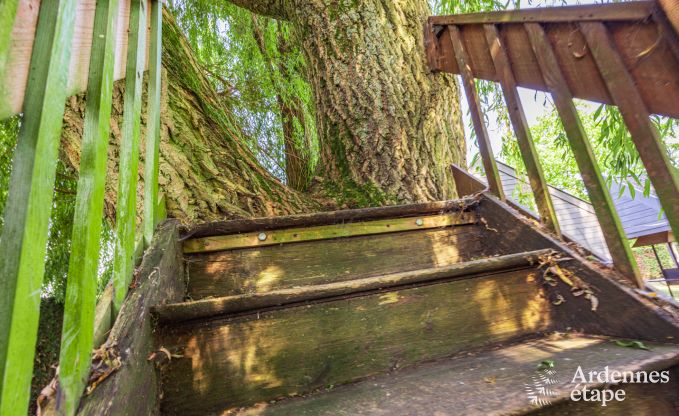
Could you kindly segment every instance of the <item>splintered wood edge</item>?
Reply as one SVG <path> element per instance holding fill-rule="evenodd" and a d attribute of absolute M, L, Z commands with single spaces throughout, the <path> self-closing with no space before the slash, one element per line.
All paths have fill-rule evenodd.
<path fill-rule="evenodd" d="M 190 254 L 203 253 L 253 247 L 259 247 L 307 241 L 313 241 L 356 236 L 392 233 L 396 232 L 437 228 L 478 223 L 475 212 L 456 212 L 447 214 L 388 219 L 302 228 L 294 228 L 270 231 L 266 231 L 191 239 L 184 242 L 184 254 Z"/>

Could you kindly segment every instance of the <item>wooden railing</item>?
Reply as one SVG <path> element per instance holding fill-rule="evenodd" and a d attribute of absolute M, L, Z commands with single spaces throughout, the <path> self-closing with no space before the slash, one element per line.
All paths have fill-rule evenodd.
<path fill-rule="evenodd" d="M 133 274 L 135 252 L 136 204 L 143 79 L 148 57 L 148 116 L 146 128 L 145 183 L 143 222 L 143 238 L 149 242 L 157 222 L 158 194 L 158 159 L 159 155 L 162 16 L 162 0 L 54 0 L 38 2 L 30 0 L 4 0 L 0 8 L 0 119 L 22 112 L 23 116 L 13 162 L 0 246 L 0 357 L 0 415 L 17 415 L 27 413 L 38 324 L 47 236 L 64 108 L 67 96 L 86 91 L 86 106 L 68 275 L 59 369 L 59 413 L 71 415 L 75 413 L 89 373 L 93 339 L 100 234 L 102 222 L 113 85 L 114 80 L 125 78 L 124 111 L 120 151 L 113 286 L 115 290 L 114 310 L 118 308 L 125 296 Z"/>
<path fill-rule="evenodd" d="M 573 101 L 577 98 L 618 106 L 675 236 L 679 235 L 679 178 L 669 159 L 666 148 L 650 117 L 651 113 L 679 119 L 679 3 L 671 0 L 660 0 L 598 5 L 563 7 L 463 15 L 430 17 L 425 29 L 425 41 L 430 69 L 461 75 L 490 191 L 503 200 L 504 195 L 475 86 L 475 78 L 498 82 L 501 86 L 541 220 L 555 234 L 560 235 L 559 225 L 540 163 L 518 95 L 517 86 L 550 92 L 562 121 L 578 166 L 616 268 L 642 288 L 643 283 L 623 229 Z"/>

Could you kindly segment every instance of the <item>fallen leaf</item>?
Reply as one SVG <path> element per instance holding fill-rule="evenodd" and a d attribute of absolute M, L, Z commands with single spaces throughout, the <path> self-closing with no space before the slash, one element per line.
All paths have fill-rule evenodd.
<path fill-rule="evenodd" d="M 555 366 L 555 361 L 553 360 L 544 360 L 540 362 L 540 363 L 537 367 L 538 370 L 543 370 L 556 367 Z"/>
<path fill-rule="evenodd" d="M 617 346 L 628 348 L 647 350 L 650 351 L 650 347 L 649 349 L 643 342 L 636 340 L 616 340 L 615 342 Z"/>
<path fill-rule="evenodd" d="M 488 376 L 490 377 L 486 377 L 482 380 L 485 380 L 483 381 L 489 384 L 495 384 L 496 382 L 496 376 Z"/>

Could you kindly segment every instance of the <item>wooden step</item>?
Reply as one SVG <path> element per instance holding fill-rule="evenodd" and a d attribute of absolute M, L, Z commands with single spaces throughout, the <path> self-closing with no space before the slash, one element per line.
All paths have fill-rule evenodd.
<path fill-rule="evenodd" d="M 161 305 L 153 308 L 152 312 L 160 322 L 174 322 L 213 317 L 219 315 L 232 314 L 302 302 L 314 301 L 334 297 L 352 295 L 370 291 L 382 290 L 409 285 L 420 285 L 454 277 L 472 276 L 481 273 L 489 273 L 534 265 L 538 264 L 540 257 L 550 255 L 554 250 L 539 250 L 523 253 L 519 253 L 482 259 L 446 266 L 330 283 L 275 290 L 265 292 L 204 299 L 197 301 Z"/>
<path fill-rule="evenodd" d="M 266 292 L 272 290 L 315 284 L 321 284 L 385 274 L 451 265 L 477 258 L 487 257 L 498 253 L 484 249 L 483 240 L 491 237 L 489 231 L 481 224 L 467 224 L 433 229 L 354 237 L 234 250 L 186 256 L 189 297 L 195 300 L 204 298 Z"/>
<path fill-rule="evenodd" d="M 625 384 L 620 386 L 626 393 L 625 401 L 608 403 L 604 408 L 600 402 L 571 402 L 569 398 L 573 389 L 583 390 L 584 386 L 576 387 L 572 382 L 579 365 L 586 374 L 590 371 L 603 371 L 607 365 L 610 371 L 652 371 L 669 369 L 679 363 L 679 345 L 647 344 L 651 351 L 620 347 L 611 338 L 566 335 L 537 339 L 488 351 L 463 354 L 457 357 L 432 362 L 303 397 L 263 404 L 231 413 L 243 416 L 280 416 L 397 415 L 424 416 L 549 414 L 554 415 L 676 415 L 678 411 L 679 372 L 671 370 L 669 383 L 647 384 Z M 542 361 L 553 362 L 554 368 L 538 370 Z M 588 385 L 589 389 L 604 387 L 602 383 L 596 382 Z"/>
<path fill-rule="evenodd" d="M 201 414 L 309 392 L 322 387 L 346 383 L 424 361 L 448 356 L 468 349 L 524 337 L 551 329 L 550 302 L 544 297 L 535 266 L 512 270 L 478 274 L 473 278 L 448 280 L 422 286 L 398 288 L 385 292 L 370 292 L 307 304 L 296 304 L 283 308 L 259 311 L 237 316 L 224 316 L 202 321 L 195 320 L 165 324 L 160 329 L 159 345 L 182 357 L 171 360 L 162 370 L 164 396 L 162 406 L 163 414 Z"/>

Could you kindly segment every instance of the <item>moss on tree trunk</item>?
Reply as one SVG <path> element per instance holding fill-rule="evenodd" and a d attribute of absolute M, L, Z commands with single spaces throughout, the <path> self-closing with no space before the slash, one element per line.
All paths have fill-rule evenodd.
<path fill-rule="evenodd" d="M 232 0 L 236 3 L 257 13 L 292 22 L 306 57 L 310 81 L 314 90 L 321 150 L 320 175 L 329 183 L 376 191 L 386 199 L 404 202 L 447 199 L 457 196 L 449 167 L 451 163 L 465 163 L 465 149 L 457 86 L 452 76 L 441 74 L 433 75 L 427 70 L 423 41 L 423 24 L 431 12 L 426 0 L 293 0 Z"/>
<path fill-rule="evenodd" d="M 163 76 L 160 157 L 160 188 L 166 195 L 169 216 L 188 222 L 205 221 L 224 218 L 279 215 L 310 211 L 319 208 L 313 200 L 288 188 L 262 168 L 245 144 L 246 136 L 236 123 L 228 103 L 215 92 L 196 61 L 186 40 L 171 16 L 166 11 L 163 22 Z M 120 81 L 114 85 L 114 101 L 112 114 L 106 192 L 106 216 L 114 218 L 118 171 L 118 148 L 121 138 L 120 126 L 122 121 L 124 84 Z M 61 156 L 66 163 L 77 169 L 80 159 L 80 141 L 83 125 L 85 96 L 72 97 L 67 106 L 62 137 Z M 139 168 L 138 213 L 143 211 L 143 151 Z M 146 110 L 142 115 L 142 147 L 144 145 Z"/>

